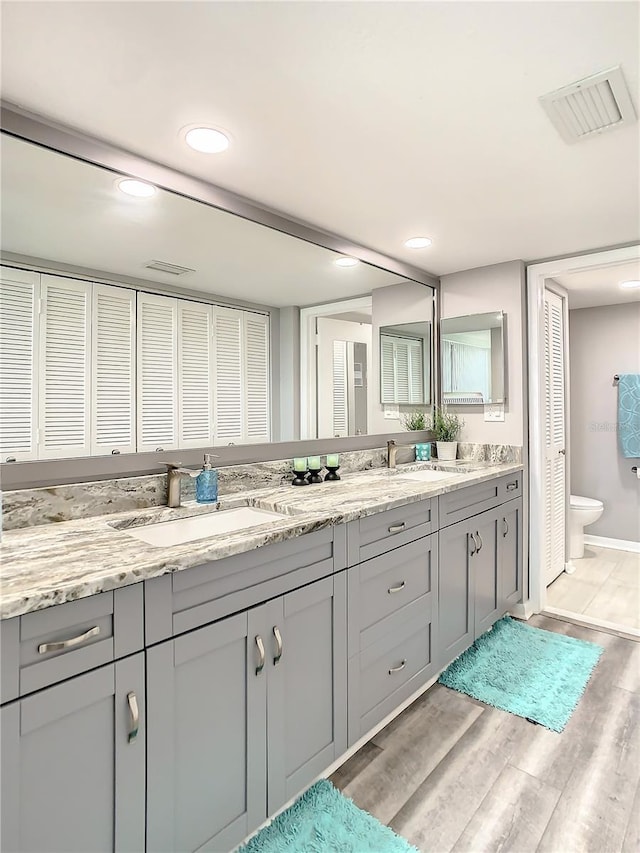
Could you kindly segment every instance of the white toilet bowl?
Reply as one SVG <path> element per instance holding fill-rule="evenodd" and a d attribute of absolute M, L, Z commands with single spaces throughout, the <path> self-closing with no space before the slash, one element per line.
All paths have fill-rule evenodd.
<path fill-rule="evenodd" d="M 571 495 L 569 519 L 570 531 L 570 559 L 578 559 L 584 557 L 584 528 L 600 518 L 604 509 L 603 502 L 598 500 L 575 495 Z"/>

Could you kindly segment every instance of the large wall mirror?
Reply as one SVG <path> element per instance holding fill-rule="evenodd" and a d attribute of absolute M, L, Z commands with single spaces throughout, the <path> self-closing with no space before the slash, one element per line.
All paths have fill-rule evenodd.
<path fill-rule="evenodd" d="M 442 373 L 441 377 L 443 402 L 458 405 L 482 405 L 492 403 L 502 403 L 506 401 L 505 367 L 505 314 L 501 311 L 442 319 L 440 324 L 441 336 L 440 355 Z"/>
<path fill-rule="evenodd" d="M 371 264 L 337 265 L 338 253 L 169 190 L 152 187 L 148 196 L 125 194 L 121 174 L 3 132 L 1 198 L 2 207 L 0 313 L 2 327 L 0 461 L 26 461 L 123 454 L 393 432 L 401 428 L 399 420 L 386 418 L 379 390 L 378 335 L 383 319 L 433 321 L 433 289 Z M 425 402 L 431 397 L 431 343 L 423 347 Z"/>

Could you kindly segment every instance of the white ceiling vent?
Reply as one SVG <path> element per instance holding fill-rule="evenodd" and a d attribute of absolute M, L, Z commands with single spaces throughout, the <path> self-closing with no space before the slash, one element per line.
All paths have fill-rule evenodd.
<path fill-rule="evenodd" d="M 185 267 L 157 260 L 153 260 L 145 265 L 145 268 L 175 276 L 179 276 L 188 273 L 195 272 L 195 270 Z"/>
<path fill-rule="evenodd" d="M 620 66 L 618 66 L 589 77 L 540 97 L 541 103 L 556 128 L 567 143 L 572 143 L 635 121 L 636 115 Z"/>

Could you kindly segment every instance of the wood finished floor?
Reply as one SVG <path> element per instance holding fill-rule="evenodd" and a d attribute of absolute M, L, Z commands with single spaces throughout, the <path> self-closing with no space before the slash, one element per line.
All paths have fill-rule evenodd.
<path fill-rule="evenodd" d="M 583 559 L 574 559 L 575 573 L 570 575 L 563 573 L 547 588 L 547 605 L 573 613 L 592 617 L 631 628 L 640 629 L 640 554 L 590 545 L 586 545 Z"/>
<path fill-rule="evenodd" d="M 516 853 L 635 853 L 640 850 L 640 643 L 538 615 L 528 624 L 598 643 L 606 649 L 577 708 L 563 733 L 558 734 L 436 684 L 337 770 L 330 780 L 357 804 L 394 829 L 424 853 L 512 851 Z"/>

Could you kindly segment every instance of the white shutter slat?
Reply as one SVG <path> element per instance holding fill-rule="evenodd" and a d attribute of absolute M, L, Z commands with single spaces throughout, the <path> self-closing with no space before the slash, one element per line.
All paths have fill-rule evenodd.
<path fill-rule="evenodd" d="M 0 270 L 0 448 L 1 460 L 25 461 L 37 458 L 37 379 L 36 375 L 38 331 L 37 301 L 39 297 L 40 274 L 3 267 Z"/>
<path fill-rule="evenodd" d="M 200 447 L 212 444 L 213 437 L 212 386 L 212 309 L 209 305 L 178 300 L 178 375 L 179 397 L 179 447 Z"/>
<path fill-rule="evenodd" d="M 269 318 L 265 315 L 244 312 L 244 345 L 243 350 L 245 370 L 245 422 L 244 439 L 252 444 L 270 440 L 270 394 L 269 371 Z"/>
<path fill-rule="evenodd" d="M 218 444 L 243 441 L 242 336 L 242 311 L 224 308 L 214 308 L 215 334 L 215 379 L 214 402 L 215 439 Z"/>
<path fill-rule="evenodd" d="M 39 423 L 40 435 L 39 458 L 58 458 L 88 456 L 91 452 L 90 405 L 90 382 L 91 362 L 90 327 L 91 285 L 87 282 L 47 275 L 41 277 L 42 314 L 40 324 L 40 337 L 39 370 L 40 378 Z"/>
<path fill-rule="evenodd" d="M 137 293 L 137 446 L 139 451 L 176 449 L 177 445 L 178 430 L 177 355 L 177 299 L 143 293 Z"/>
<path fill-rule="evenodd" d="M 93 372 L 92 391 L 92 454 L 131 453 L 136 451 L 135 430 L 135 331 L 136 299 L 135 291 L 104 285 L 94 285 L 92 317 L 92 368 Z"/>

